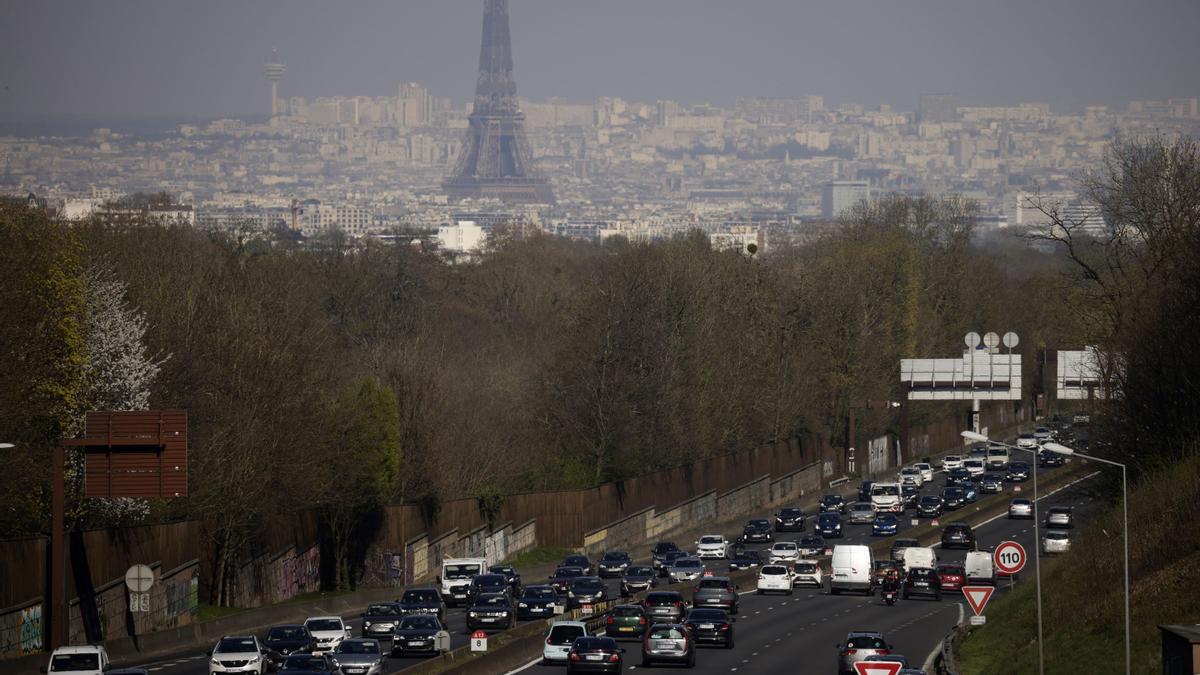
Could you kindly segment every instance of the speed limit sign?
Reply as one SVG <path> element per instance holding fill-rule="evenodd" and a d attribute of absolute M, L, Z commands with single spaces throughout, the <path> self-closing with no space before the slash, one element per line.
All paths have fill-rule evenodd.
<path fill-rule="evenodd" d="M 1003 541 L 993 552 L 993 562 L 998 571 L 1007 575 L 1015 575 L 1024 567 L 1027 557 L 1026 551 L 1017 541 Z"/>

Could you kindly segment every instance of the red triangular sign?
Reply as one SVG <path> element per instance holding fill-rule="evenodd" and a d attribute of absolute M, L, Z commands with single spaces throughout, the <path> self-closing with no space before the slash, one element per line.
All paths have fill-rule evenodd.
<path fill-rule="evenodd" d="M 975 615 L 981 615 L 995 589 L 993 586 L 963 586 L 962 591 Z"/>
<path fill-rule="evenodd" d="M 853 663 L 857 675 L 897 675 L 902 668 L 902 664 L 898 662 L 874 661 L 861 661 Z"/>

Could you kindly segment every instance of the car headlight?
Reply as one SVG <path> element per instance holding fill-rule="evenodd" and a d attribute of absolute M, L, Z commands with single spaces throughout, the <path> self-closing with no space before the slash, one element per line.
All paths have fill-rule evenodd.
<path fill-rule="evenodd" d="M 215 656 L 210 659 L 210 664 L 213 665 L 220 665 L 219 662 Z"/>
<path fill-rule="evenodd" d="M 372 622 L 368 620 L 364 620 L 364 628 L 370 628 L 372 624 Z"/>
<path fill-rule="evenodd" d="M 260 655 L 256 655 L 254 656 L 248 660 L 248 663 L 252 663 L 251 664 L 259 662 L 261 660 L 261 656 Z"/>
<path fill-rule="evenodd" d="M 472 611 L 468 613 L 468 617 L 469 616 L 473 618 L 477 618 L 479 615 L 476 611 Z"/>
<path fill-rule="evenodd" d="M 527 603 L 522 603 L 524 602 L 518 604 L 519 609 L 520 608 L 528 608 L 528 607 Z"/>

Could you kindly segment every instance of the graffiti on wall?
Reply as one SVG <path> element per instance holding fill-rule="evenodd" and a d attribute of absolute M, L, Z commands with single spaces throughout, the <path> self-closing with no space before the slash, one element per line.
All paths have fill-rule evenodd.
<path fill-rule="evenodd" d="M 314 545 L 306 551 L 294 556 L 287 556 L 279 560 L 275 575 L 276 583 L 276 601 L 291 599 L 298 595 L 318 590 L 320 579 L 320 553 L 319 546 Z"/>
<path fill-rule="evenodd" d="M 166 608 L 167 619 L 173 619 L 185 614 L 195 613 L 199 611 L 198 590 L 198 568 L 194 568 L 188 573 L 175 574 L 170 580 L 162 580 L 165 588 Z"/>
<path fill-rule="evenodd" d="M 42 605 L 39 604 L 20 610 L 18 614 L 19 646 L 19 651 L 21 655 L 42 651 L 43 647 L 42 632 Z"/>

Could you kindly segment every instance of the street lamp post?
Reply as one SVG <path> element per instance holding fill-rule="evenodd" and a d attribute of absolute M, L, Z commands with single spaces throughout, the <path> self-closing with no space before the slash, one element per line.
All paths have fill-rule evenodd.
<path fill-rule="evenodd" d="M 1039 457 L 1036 449 L 1031 449 L 991 440 L 985 435 L 972 431 L 963 431 L 960 435 L 965 439 L 976 442 L 994 443 L 1009 449 L 1033 453 L 1033 500 L 1032 498 L 1034 537 L 1035 576 L 1035 584 L 1037 611 L 1037 637 L 1039 660 L 1039 674 L 1044 675 L 1044 656 L 1042 610 L 1042 599 L 1040 579 L 1040 540 L 1038 518 L 1038 469 Z"/>
<path fill-rule="evenodd" d="M 1122 480 L 1123 494 L 1124 557 L 1124 589 L 1125 647 L 1126 673 L 1131 673 L 1130 587 L 1130 571 L 1128 509 L 1127 468 L 1125 464 L 1110 460 L 1078 453 L 1072 448 L 1057 443 L 1049 442 L 1042 446 L 1047 450 L 1059 454 L 1079 457 L 1083 459 L 1120 467 Z"/>

